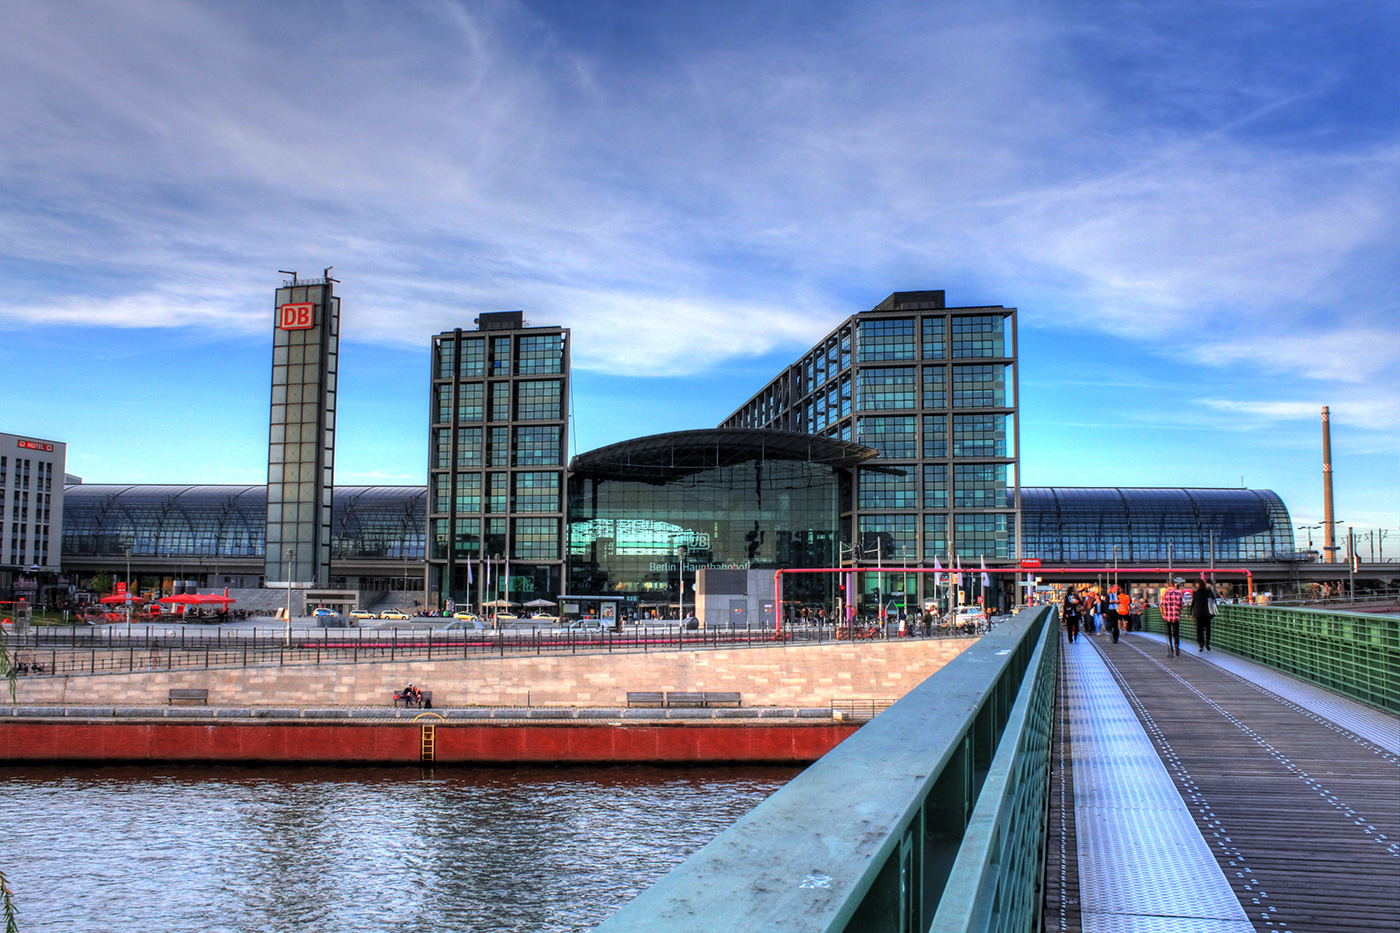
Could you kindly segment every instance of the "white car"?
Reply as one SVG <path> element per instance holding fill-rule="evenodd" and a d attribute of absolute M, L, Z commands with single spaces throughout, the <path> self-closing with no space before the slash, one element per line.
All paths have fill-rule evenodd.
<path fill-rule="evenodd" d="M 433 630 L 437 634 L 476 633 L 489 632 L 491 627 L 477 618 L 466 619 L 455 618 L 448 623 Z"/>

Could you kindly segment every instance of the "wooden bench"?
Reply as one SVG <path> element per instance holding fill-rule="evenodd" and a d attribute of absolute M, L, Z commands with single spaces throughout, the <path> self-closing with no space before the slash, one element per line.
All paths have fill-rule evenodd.
<path fill-rule="evenodd" d="M 630 691 L 626 694 L 628 707 L 650 707 L 659 708 L 664 706 L 664 694 L 660 692 L 636 692 Z"/>
<path fill-rule="evenodd" d="M 208 705 L 208 690 L 196 688 L 171 688 L 168 692 L 168 705 L 172 705 L 175 700 L 195 701 L 204 705 Z"/>
<path fill-rule="evenodd" d="M 412 706 L 416 706 L 417 708 L 428 709 L 432 708 L 432 690 L 420 690 L 421 697 L 417 700 L 412 700 L 400 693 L 396 692 L 393 696 L 393 702 L 394 708 L 402 705 L 406 708 Z"/>
<path fill-rule="evenodd" d="M 704 692 L 667 692 L 666 697 L 666 704 L 668 708 L 702 708 L 706 705 Z"/>
<path fill-rule="evenodd" d="M 742 697 L 740 693 L 736 692 L 715 692 L 707 691 L 704 693 L 705 705 L 708 707 L 719 707 L 723 706 L 740 707 L 742 704 Z"/>

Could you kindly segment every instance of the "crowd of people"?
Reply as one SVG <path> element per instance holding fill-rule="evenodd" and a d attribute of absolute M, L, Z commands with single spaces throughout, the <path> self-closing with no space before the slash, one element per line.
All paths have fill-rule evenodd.
<path fill-rule="evenodd" d="M 1081 634 L 1107 634 L 1113 643 L 1117 643 L 1121 633 L 1140 631 L 1142 615 L 1151 604 L 1147 598 L 1132 596 L 1126 588 L 1110 587 L 1108 593 L 1102 593 L 1095 587 L 1070 587 L 1066 588 L 1060 602 L 1061 621 L 1070 644 L 1076 642 Z M 1195 623 L 1199 652 L 1211 651 L 1211 623 L 1217 612 L 1217 595 L 1202 574 L 1193 590 L 1180 586 L 1181 580 L 1169 581 L 1161 591 L 1158 609 L 1166 630 L 1169 655 L 1180 655 L 1180 623 L 1183 612 L 1189 612 Z"/>

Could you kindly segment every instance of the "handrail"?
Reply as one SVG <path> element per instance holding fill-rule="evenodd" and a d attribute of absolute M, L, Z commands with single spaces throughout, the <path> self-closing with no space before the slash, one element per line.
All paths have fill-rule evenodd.
<path fill-rule="evenodd" d="M 1049 606 L 1023 611 L 979 640 L 600 926 L 600 933 L 636 931 L 785 931 L 928 930 L 947 891 L 950 906 L 964 894 L 967 868 L 954 875 L 960 857 L 985 866 L 986 826 L 1008 826 L 1007 794 L 1024 813 L 1043 811 L 1049 764 L 1049 726 L 1059 640 Z M 985 900 L 985 883 L 1006 891 L 1035 891 L 1045 830 L 1043 813 L 1014 841 L 1023 854 L 1002 859 L 971 892 Z M 1028 917 L 1039 918 L 1039 905 L 1032 896 Z"/>

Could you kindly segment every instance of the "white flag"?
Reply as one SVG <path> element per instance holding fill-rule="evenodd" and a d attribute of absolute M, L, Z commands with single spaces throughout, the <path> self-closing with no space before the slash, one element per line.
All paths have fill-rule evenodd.
<path fill-rule="evenodd" d="M 943 576 L 942 572 L 942 568 L 938 558 L 935 556 L 934 567 L 935 572 L 934 577 L 934 587 L 936 588 L 942 585 Z"/>
<path fill-rule="evenodd" d="M 989 587 L 990 583 L 989 576 L 986 571 L 985 558 L 981 557 L 981 584 L 984 589 Z"/>

